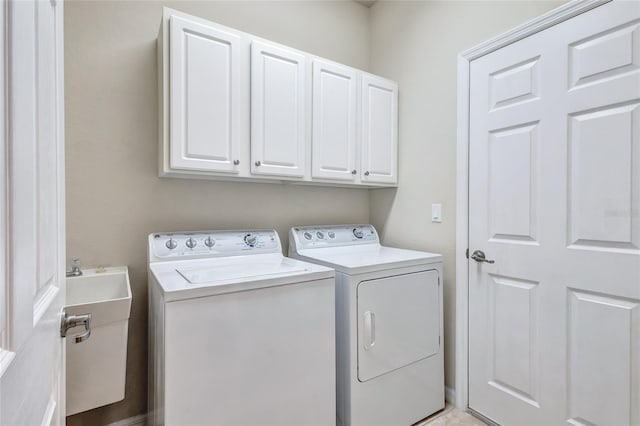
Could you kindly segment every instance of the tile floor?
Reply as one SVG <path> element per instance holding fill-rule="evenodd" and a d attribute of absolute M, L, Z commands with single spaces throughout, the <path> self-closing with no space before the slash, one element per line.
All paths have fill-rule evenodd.
<path fill-rule="evenodd" d="M 447 403 L 444 410 L 434 415 L 413 426 L 487 426 L 485 423 L 469 414 L 458 409 Z"/>

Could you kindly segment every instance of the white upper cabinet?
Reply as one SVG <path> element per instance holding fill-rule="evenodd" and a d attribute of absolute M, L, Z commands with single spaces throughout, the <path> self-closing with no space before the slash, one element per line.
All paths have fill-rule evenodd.
<path fill-rule="evenodd" d="M 240 36 L 174 15 L 170 19 L 170 150 L 169 161 L 171 168 L 232 173 L 238 173 L 240 139 L 238 129 L 249 124 L 241 115 L 241 103 L 246 101 L 241 94 L 240 70 L 248 61 L 242 57 L 248 55 L 247 46 L 243 46 Z"/>
<path fill-rule="evenodd" d="M 370 75 L 362 75 L 362 117 L 361 121 L 362 129 L 362 152 L 361 165 L 362 171 L 361 178 L 362 182 L 373 183 L 397 184 L 397 155 L 398 147 L 397 128 L 398 88 L 396 83 Z"/>
<path fill-rule="evenodd" d="M 319 178 L 353 182 L 357 179 L 356 158 L 357 127 L 356 129 L 357 87 L 356 83 L 357 73 L 354 69 L 318 59 L 313 59 L 312 132 L 312 178 Z"/>
<path fill-rule="evenodd" d="M 160 106 L 159 176 L 248 181 L 292 181 L 316 184 L 373 187 L 397 186 L 397 86 L 394 82 L 202 19 L 164 7 L 158 42 L 158 75 Z"/>
<path fill-rule="evenodd" d="M 263 174 L 280 176 L 301 177 L 305 176 L 305 164 L 306 90 L 306 57 L 298 52 L 253 40 L 251 47 L 251 171 L 255 174 Z"/>

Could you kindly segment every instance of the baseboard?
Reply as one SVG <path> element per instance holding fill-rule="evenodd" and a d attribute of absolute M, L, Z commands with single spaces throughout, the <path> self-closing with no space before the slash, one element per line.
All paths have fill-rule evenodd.
<path fill-rule="evenodd" d="M 455 390 L 456 389 L 446 386 L 445 389 L 445 401 L 454 406 L 456 405 Z"/>
<path fill-rule="evenodd" d="M 143 414 L 136 416 L 125 419 L 112 423 L 106 426 L 145 426 L 146 422 L 147 415 L 146 414 Z"/>

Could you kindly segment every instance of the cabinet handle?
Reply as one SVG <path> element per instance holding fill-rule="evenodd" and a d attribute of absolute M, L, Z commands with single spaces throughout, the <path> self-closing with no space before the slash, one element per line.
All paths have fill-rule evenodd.
<path fill-rule="evenodd" d="M 240 161 L 236 159 L 236 160 L 233 161 L 234 166 L 235 165 L 239 165 Z"/>
<path fill-rule="evenodd" d="M 261 166 L 261 162 L 260 161 L 256 161 L 255 164 L 255 166 Z"/>
<path fill-rule="evenodd" d="M 370 172 L 368 171 L 367 170 L 364 174 L 365 176 L 369 176 Z"/>
<path fill-rule="evenodd" d="M 357 175 L 357 171 L 355 169 L 351 171 L 351 174 L 355 175 L 356 173 Z"/>

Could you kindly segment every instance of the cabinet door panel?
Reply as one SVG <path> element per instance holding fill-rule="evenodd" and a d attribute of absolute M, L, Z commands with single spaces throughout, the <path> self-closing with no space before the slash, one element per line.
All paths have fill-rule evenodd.
<path fill-rule="evenodd" d="M 356 177 L 355 171 L 356 143 L 356 71 L 352 69 L 328 62 L 314 59 L 313 68 L 313 94 L 312 177 L 350 181 L 354 181 Z"/>
<path fill-rule="evenodd" d="M 251 71 L 252 93 L 251 124 L 251 141 L 252 173 L 287 176 L 303 177 L 305 172 L 305 57 L 299 53 L 260 42 L 253 41 L 251 51 Z"/>
<path fill-rule="evenodd" d="M 241 40 L 239 36 L 181 18 L 173 15 L 170 21 L 170 57 L 171 135 L 170 162 L 172 168 L 237 173 L 237 167 L 233 161 L 238 159 L 238 130 L 242 123 L 240 112 L 240 82 L 238 77 L 241 65 Z"/>
<path fill-rule="evenodd" d="M 387 183 L 392 184 L 397 183 L 397 112 L 398 92 L 397 85 L 390 81 L 366 75 L 362 78 L 362 174 L 361 178 L 363 182 Z"/>

